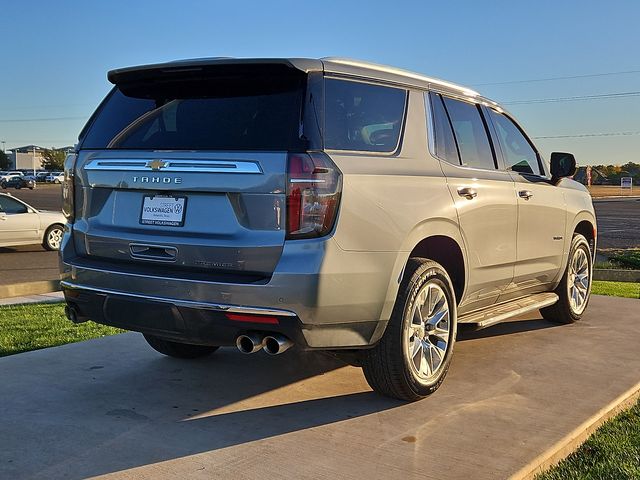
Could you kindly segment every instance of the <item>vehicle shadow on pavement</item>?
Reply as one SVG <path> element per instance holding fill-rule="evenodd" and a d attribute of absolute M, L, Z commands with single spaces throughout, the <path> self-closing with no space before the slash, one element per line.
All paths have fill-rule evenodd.
<path fill-rule="evenodd" d="M 550 322 L 540 318 L 529 319 L 533 316 L 538 316 L 537 312 L 527 316 L 520 320 L 506 321 L 484 329 L 479 330 L 475 330 L 472 325 L 459 325 L 457 340 L 460 341 L 499 336 L 515 334 L 537 330 L 561 327 L 563 325 Z"/>
<path fill-rule="evenodd" d="M 78 357 L 73 372 L 50 372 L 41 387 L 50 392 L 20 408 L 24 425 L 12 440 L 24 448 L 40 444 L 47 438 L 47 444 L 35 465 L 23 465 L 18 458 L 10 459 L 16 469 L 11 477 L 64 478 L 81 478 L 125 470 L 190 455 L 212 451 L 363 416 L 401 406 L 403 402 L 385 398 L 371 392 L 361 375 L 354 375 L 354 369 L 326 355 L 293 351 L 277 357 L 269 357 L 261 353 L 245 356 L 232 349 L 221 349 L 209 358 L 195 361 L 176 360 L 151 353 L 135 339 L 131 352 L 115 358 L 108 354 L 102 362 L 94 351 L 84 358 Z M 43 411 L 52 412 L 56 422 L 35 423 L 32 428 L 29 417 Z M 0 462 L 7 467 L 6 453 L 0 452 Z M 106 343 L 111 339 L 101 339 L 96 344 Z M 123 362 L 131 368 L 122 368 Z"/>

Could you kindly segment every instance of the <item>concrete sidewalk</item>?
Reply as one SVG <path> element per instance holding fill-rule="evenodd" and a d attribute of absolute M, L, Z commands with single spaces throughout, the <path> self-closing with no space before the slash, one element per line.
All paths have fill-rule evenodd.
<path fill-rule="evenodd" d="M 135 479 L 193 478 L 248 479 L 278 478 L 307 479 L 496 479 L 527 475 L 562 446 L 572 448 L 578 435 L 623 395 L 629 398 L 640 386 L 640 301 L 594 296 L 584 320 L 575 325 L 555 326 L 532 315 L 476 333 L 461 334 L 448 378 L 438 392 L 423 401 L 407 404 L 380 397 L 370 391 L 359 369 L 345 366 L 323 355 L 291 352 L 273 358 L 260 353 L 248 357 L 224 348 L 206 360 L 180 361 L 163 357 L 149 349 L 139 334 L 127 334 L 0 358 L 0 392 L 2 444 L 0 451 L 0 478 L 81 478 L 104 475 L 108 478 Z"/>
<path fill-rule="evenodd" d="M 0 306 L 23 304 L 38 303 L 55 303 L 64 301 L 64 295 L 60 290 L 59 292 L 55 292 L 40 294 L 22 296 L 6 298 L 0 298 Z"/>

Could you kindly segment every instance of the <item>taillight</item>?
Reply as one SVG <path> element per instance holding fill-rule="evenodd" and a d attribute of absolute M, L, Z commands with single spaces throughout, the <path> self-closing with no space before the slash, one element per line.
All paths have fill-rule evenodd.
<path fill-rule="evenodd" d="M 327 235 L 332 229 L 336 219 L 340 197 L 342 176 L 338 168 L 324 153 L 293 153 L 288 155 L 287 176 L 287 239 L 313 238 Z"/>
<path fill-rule="evenodd" d="M 75 154 L 68 154 L 64 163 L 64 176 L 62 188 L 62 195 L 63 199 L 62 206 L 62 210 L 65 217 L 69 222 L 73 222 L 74 218 L 74 172 L 77 155 Z"/>

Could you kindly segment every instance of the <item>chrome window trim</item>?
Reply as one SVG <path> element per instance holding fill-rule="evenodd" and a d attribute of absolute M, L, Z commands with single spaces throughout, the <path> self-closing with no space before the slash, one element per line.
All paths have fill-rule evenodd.
<path fill-rule="evenodd" d="M 208 160 L 182 159 L 141 159 L 111 158 L 109 159 L 96 159 L 89 162 L 82 168 L 87 171 L 132 171 L 152 173 L 222 173 L 245 174 L 259 174 L 263 173 L 259 164 L 255 161 L 241 160 L 224 160 L 212 159 Z M 147 164 L 158 160 L 163 162 L 167 165 L 159 169 L 153 169 Z"/>
<path fill-rule="evenodd" d="M 275 309 L 259 307 L 244 306 L 225 304 L 173 299 L 169 298 L 144 295 L 86 286 L 65 281 L 60 281 L 61 288 L 76 291 L 87 291 L 101 294 L 122 296 L 148 300 L 157 302 L 168 303 L 178 306 L 236 313 L 293 317 L 298 316 L 293 312 L 286 310 Z"/>

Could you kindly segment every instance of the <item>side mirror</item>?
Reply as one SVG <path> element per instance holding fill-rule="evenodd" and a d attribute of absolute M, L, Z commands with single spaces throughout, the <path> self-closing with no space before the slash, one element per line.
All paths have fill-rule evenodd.
<path fill-rule="evenodd" d="M 550 161 L 552 179 L 557 180 L 561 178 L 573 176 L 576 172 L 576 161 L 574 155 L 570 153 L 552 152 Z"/>

